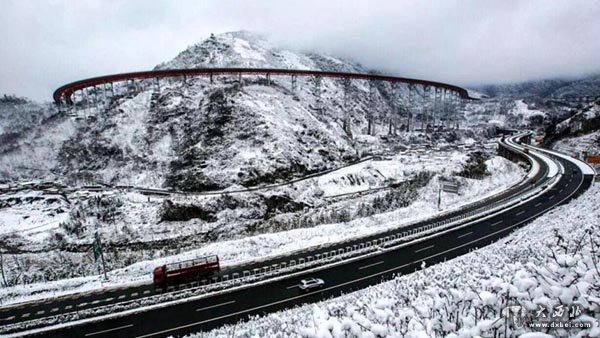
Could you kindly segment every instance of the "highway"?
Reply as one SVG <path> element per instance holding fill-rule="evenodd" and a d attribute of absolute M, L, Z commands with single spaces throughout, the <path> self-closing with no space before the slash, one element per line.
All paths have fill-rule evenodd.
<path fill-rule="evenodd" d="M 299 262 L 303 259 L 316 258 L 332 251 L 338 252 L 340 250 L 347 252 L 349 248 L 360 249 L 361 244 L 378 240 L 387 236 L 398 236 L 402 233 L 409 233 L 430 224 L 448 222 L 454 219 L 459 220 L 465 214 L 488 208 L 491 204 L 501 202 L 513 196 L 535 188 L 526 180 L 488 199 L 464 206 L 459 209 L 405 226 L 399 229 L 394 229 L 374 235 L 354 239 L 350 241 L 330 244 L 324 247 L 308 248 L 297 252 L 293 252 L 280 257 L 273 258 L 237 267 L 227 268 L 215 276 L 219 278 L 225 275 L 231 276 L 235 273 L 243 275 L 256 269 L 263 271 L 265 267 L 271 267 L 275 264 L 289 263 L 292 261 Z M 85 294 L 77 294 L 59 297 L 42 301 L 23 304 L 18 304 L 0 309 L 0 324 L 4 325 L 62 314 L 66 314 L 110 304 L 125 302 L 137 299 L 141 299 L 159 294 L 161 290 L 157 293 L 150 281 L 148 283 L 115 289 L 107 289 Z M 530 179 L 539 184 L 548 173 L 548 168 L 543 167 Z"/>
<path fill-rule="evenodd" d="M 332 260 L 327 264 L 279 275 L 275 274 L 270 278 L 228 289 L 216 294 L 195 296 L 183 300 L 159 303 L 143 309 L 134 309 L 78 322 L 71 322 L 68 326 L 43 328 L 36 334 L 32 331 L 22 334 L 46 337 L 153 337 L 176 336 L 209 329 L 245 319 L 250 315 L 261 314 L 342 294 L 378 283 L 399 273 L 406 274 L 418 269 L 424 261 L 429 265 L 460 255 L 493 242 L 545 212 L 585 191 L 592 183 L 594 177 L 566 157 L 552 157 L 564 167 L 559 181 L 545 192 L 500 211 L 483 217 L 474 214 L 517 195 L 521 196 L 549 183 L 549 165 L 542 159 L 543 155 L 532 149 L 530 156 L 540 165 L 539 171 L 526 181 L 486 201 L 404 228 L 350 242 L 333 244 L 324 248 L 316 248 L 248 266 L 234 267 L 221 273 L 228 276 L 286 261 L 297 260 L 308 255 L 313 257 L 366 242 L 376 243 L 376 239 L 420 228 L 430 223 L 442 224 L 439 230 L 418 232 L 413 236 L 415 240 L 390 241 L 372 246 L 372 250 L 366 254 L 342 260 Z M 3 325 L 49 316 L 59 313 L 94 307 L 127 299 L 148 297 L 155 293 L 151 285 L 142 285 L 131 288 L 50 300 L 46 303 L 33 303 L 23 306 L 0 309 L 0 320 L 4 321 Z M 303 295 L 297 287 L 300 280 L 307 277 L 320 277 L 326 282 L 325 289 Z M 507 142 L 505 146 L 513 149 L 517 146 Z M 519 151 L 512 150 L 520 156 L 528 156 Z M 465 214 L 473 214 L 469 219 Z M 449 221 L 458 218 L 456 222 Z"/>

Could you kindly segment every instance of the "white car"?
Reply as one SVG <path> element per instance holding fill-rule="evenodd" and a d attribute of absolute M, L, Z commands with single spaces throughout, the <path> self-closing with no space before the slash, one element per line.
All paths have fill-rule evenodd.
<path fill-rule="evenodd" d="M 298 286 L 301 290 L 307 292 L 314 289 L 321 289 L 324 285 L 325 284 L 323 280 L 318 278 L 307 278 L 309 279 L 305 279 L 301 280 L 299 285 Z"/>

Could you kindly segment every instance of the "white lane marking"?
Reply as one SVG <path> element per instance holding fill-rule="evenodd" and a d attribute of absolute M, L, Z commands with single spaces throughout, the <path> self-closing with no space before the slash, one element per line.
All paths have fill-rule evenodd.
<path fill-rule="evenodd" d="M 54 308 L 52 308 L 50 312 L 56 312 L 60 309 L 56 307 Z"/>
<path fill-rule="evenodd" d="M 542 205 L 541 201 L 540 203 L 539 201 L 538 203 L 534 205 L 534 207 L 538 207 Z"/>
<path fill-rule="evenodd" d="M 121 295 L 117 298 L 120 299 L 124 299 L 126 296 L 125 295 Z"/>
<path fill-rule="evenodd" d="M 420 250 L 415 250 L 415 254 L 416 253 L 430 249 L 434 247 L 434 245 L 429 246 L 424 248 L 418 249 Z"/>
<path fill-rule="evenodd" d="M 195 311 L 198 312 L 209 309 L 224 306 L 230 304 L 232 304 L 236 302 L 237 301 L 233 300 L 231 301 L 214 305 L 201 308 L 196 309 Z"/>
<path fill-rule="evenodd" d="M 149 294 L 150 292 L 150 290 L 146 290 L 142 293 L 145 294 Z"/>
<path fill-rule="evenodd" d="M 491 227 L 493 227 L 502 223 L 503 221 L 504 220 L 500 220 L 496 222 L 491 224 Z"/>
<path fill-rule="evenodd" d="M 14 315 L 9 317 L 3 319 L 3 320 L 8 321 L 15 319 L 15 316 Z"/>
<path fill-rule="evenodd" d="M 45 310 L 39 310 L 41 311 L 38 311 L 37 310 L 36 315 L 40 315 L 45 313 Z"/>
<path fill-rule="evenodd" d="M 375 266 L 379 265 L 383 263 L 384 263 L 384 261 L 381 261 L 371 264 L 359 267 L 358 270 L 360 270 Z"/>
<path fill-rule="evenodd" d="M 519 216 L 525 213 L 525 212 L 523 209 L 521 212 L 520 210 L 517 214 L 516 212 L 516 216 Z"/>
<path fill-rule="evenodd" d="M 299 287 L 299 285 L 291 285 L 293 286 L 289 286 L 285 288 L 288 289 L 288 290 L 294 288 Z"/>
<path fill-rule="evenodd" d="M 79 307 L 83 307 L 87 305 L 89 303 L 84 302 L 77 305 Z"/>
<path fill-rule="evenodd" d="M 553 195 L 548 198 L 549 200 L 554 198 L 554 195 Z"/>
<path fill-rule="evenodd" d="M 21 316 L 22 318 L 26 318 L 30 316 L 30 313 L 26 313 Z"/>
<path fill-rule="evenodd" d="M 313 293 L 306 294 L 293 297 L 243 310 L 218 317 L 198 322 L 183 325 L 173 328 L 138 336 L 135 338 L 144 338 L 158 335 L 177 330 L 197 326 L 206 323 L 254 311 L 260 309 L 306 297 Z M 517 226 L 546 212 L 548 210 L 544 210 L 526 219 L 493 233 L 472 241 L 433 255 L 427 257 L 418 261 L 424 261 L 430 258 L 442 255 L 480 241 L 499 233 L 507 231 Z M 367 279 L 401 269 L 412 264 L 416 264 L 419 262 L 411 262 L 401 266 L 392 268 L 363 277 L 326 288 L 320 291 L 325 291 L 343 287 L 343 286 Z M 575 190 L 576 192 L 583 183 L 583 175 L 579 184 Z M 571 196 L 568 196 L 563 199 L 560 203 Z"/>
<path fill-rule="evenodd" d="M 72 308 L 74 306 L 70 305 L 66 305 L 68 306 L 65 306 L 65 310 L 68 310 Z"/>
<path fill-rule="evenodd" d="M 110 297 L 104 300 L 107 302 L 109 302 L 115 299 L 112 297 Z"/>
<path fill-rule="evenodd" d="M 94 305 L 99 303 L 101 301 L 99 300 L 95 300 L 90 303 Z"/>
<path fill-rule="evenodd" d="M 85 334 L 84 336 L 91 336 L 105 333 L 122 329 L 130 327 L 134 326 L 132 325 L 134 324 L 129 324 L 127 325 L 126 325 L 110 329 L 94 332 Z"/>
<path fill-rule="evenodd" d="M 458 236 L 457 237 L 457 238 L 461 238 L 472 234 L 473 233 L 472 231 Z"/>
<path fill-rule="evenodd" d="M 559 192 L 560 193 L 562 193 L 564 189 L 560 189 Z"/>
<path fill-rule="evenodd" d="M 139 293 L 135 292 L 131 294 L 131 297 L 135 297 L 139 295 L 137 294 Z"/>

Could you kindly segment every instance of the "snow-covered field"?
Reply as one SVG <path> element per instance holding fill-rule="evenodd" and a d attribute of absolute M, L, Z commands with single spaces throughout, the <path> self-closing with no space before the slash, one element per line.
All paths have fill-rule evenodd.
<path fill-rule="evenodd" d="M 438 163 L 438 174 L 423 188 L 419 190 L 416 200 L 406 207 L 346 222 L 321 225 L 229 240 L 224 240 L 205 244 L 198 249 L 189 250 L 176 255 L 165 256 L 139 262 L 109 272 L 109 282 L 102 283 L 100 275 L 66 279 L 52 282 L 23 285 L 0 289 L 0 294 L 5 302 L 14 302 L 51 295 L 83 291 L 96 288 L 142 282 L 149 282 L 152 269 L 167 262 L 178 261 L 211 254 L 218 254 L 223 267 L 254 259 L 280 254 L 312 246 L 369 234 L 431 216 L 437 212 L 437 198 L 439 186 L 439 175 L 450 176 L 453 170 L 458 168 L 464 157 L 458 155 L 453 157 L 456 161 L 453 167 L 449 161 L 444 162 L 441 158 L 430 157 L 429 161 Z M 442 209 L 454 208 L 498 192 L 518 182 L 523 178 L 524 171 L 515 164 L 500 157 L 494 157 L 486 162 L 491 175 L 481 180 L 476 180 L 456 177 L 461 186 L 458 196 L 444 193 L 442 201 Z M 364 163 L 354 169 L 354 173 L 366 170 L 379 172 L 383 177 L 403 175 L 405 171 L 397 170 L 401 162 L 411 162 L 406 159 L 415 156 L 421 164 L 415 168 L 406 167 L 408 171 L 421 169 L 423 155 L 400 155 L 390 161 L 376 161 Z M 331 182 L 347 176 L 334 172 L 318 180 L 330 187 Z M 398 161 L 397 165 L 392 165 L 393 161 Z M 367 184 L 363 189 L 372 186 Z"/>
<path fill-rule="evenodd" d="M 589 134 L 577 137 L 564 138 L 556 142 L 554 148 L 559 151 L 566 152 L 570 153 L 571 155 L 579 157 L 584 152 L 590 155 L 596 155 L 600 154 L 600 131 L 596 131 Z"/>
<path fill-rule="evenodd" d="M 255 318 L 234 326 L 226 326 L 207 333 L 197 334 L 189 337 L 309 337 L 313 338 L 348 337 L 518 337 L 600 337 L 600 273 L 598 269 L 600 231 L 600 186 L 596 185 L 579 198 L 544 215 L 496 243 L 449 261 L 435 265 L 372 287 L 329 300 Z M 508 305 L 514 310 L 522 309 L 532 317 L 542 308 L 548 316 L 563 308 L 563 318 L 574 304 L 582 311 L 569 320 L 591 323 L 592 329 L 539 329 L 523 326 L 513 317 L 506 317 Z M 535 331 L 544 333 L 527 334 Z M 525 323 L 533 321 L 525 318 Z"/>

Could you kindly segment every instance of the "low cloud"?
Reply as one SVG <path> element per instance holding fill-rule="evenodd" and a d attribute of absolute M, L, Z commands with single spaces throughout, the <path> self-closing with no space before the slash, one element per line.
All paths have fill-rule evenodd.
<path fill-rule="evenodd" d="M 461 85 L 514 82 L 541 78 L 577 76 L 600 72 L 600 3 L 596 1 L 573 0 L 565 1 L 482 1 L 470 0 L 448 1 L 224 1 L 115 1 L 95 0 L 75 2 L 71 1 L 13 1 L 4 2 L 0 11 L 0 60 L 3 69 L 0 73 L 0 91 L 49 101 L 53 90 L 64 83 L 102 74 L 149 69 L 159 63 L 170 59 L 183 49 L 215 33 L 244 29 L 257 31 L 269 35 L 275 42 L 290 48 L 325 52 L 357 61 L 370 68 L 383 70 L 396 75 L 444 81 Z"/>

